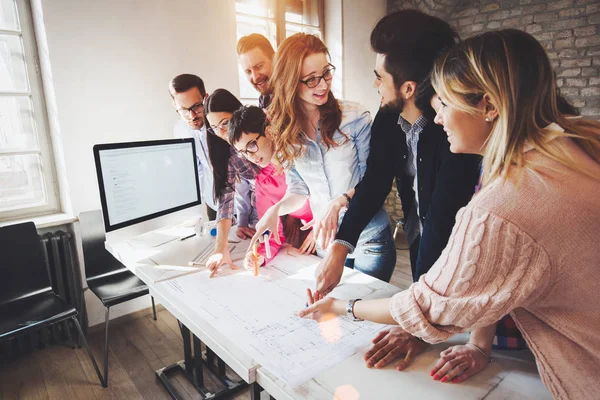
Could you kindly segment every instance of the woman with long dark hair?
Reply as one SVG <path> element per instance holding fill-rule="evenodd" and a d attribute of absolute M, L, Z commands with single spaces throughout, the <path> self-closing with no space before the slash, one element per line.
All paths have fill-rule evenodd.
<path fill-rule="evenodd" d="M 228 123 L 234 111 L 243 106 L 241 102 L 230 92 L 224 89 L 217 89 L 211 95 L 207 97 L 204 105 L 208 135 L 207 140 L 210 161 L 213 169 L 215 200 L 218 204 L 217 223 L 217 236 L 215 246 L 215 253 L 208 259 L 207 267 L 215 273 L 221 264 L 229 264 L 232 268 L 236 268 L 233 263 L 228 248 L 228 235 L 234 220 L 234 205 L 237 212 L 237 234 L 240 238 L 245 239 L 252 237 L 256 231 L 249 226 L 254 224 L 257 218 L 254 195 L 254 180 L 259 168 L 247 160 L 237 157 L 235 150 L 228 144 Z"/>

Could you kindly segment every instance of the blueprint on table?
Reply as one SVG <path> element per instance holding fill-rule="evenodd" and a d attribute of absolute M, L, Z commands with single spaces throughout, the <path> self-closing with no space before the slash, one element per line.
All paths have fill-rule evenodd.
<path fill-rule="evenodd" d="M 156 284 L 185 303 L 200 305 L 192 308 L 205 320 L 213 325 L 241 348 L 246 350 L 260 365 L 268 369 L 293 388 L 346 359 L 369 344 L 376 334 L 387 326 L 366 322 L 354 322 L 345 317 L 333 317 L 324 322 L 298 318 L 295 313 L 306 305 L 306 289 L 315 287 L 315 272 L 317 257 L 298 257 L 283 250 L 268 266 L 261 269 L 258 278 L 249 271 L 242 270 L 232 271 L 228 267 L 223 268 L 215 278 L 209 278 L 208 270 Z M 346 269 L 341 284 L 332 292 L 332 296 L 340 299 L 389 297 L 401 289 L 352 270 Z M 151 274 L 151 270 L 145 269 L 141 272 Z"/>

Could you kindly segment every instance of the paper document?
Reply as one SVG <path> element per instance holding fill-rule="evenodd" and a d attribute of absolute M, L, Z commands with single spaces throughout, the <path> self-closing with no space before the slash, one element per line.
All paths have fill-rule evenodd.
<path fill-rule="evenodd" d="M 233 271 L 226 267 L 221 269 L 215 278 L 209 278 L 209 272 L 205 270 L 160 283 L 161 289 L 171 293 L 171 297 L 188 305 L 193 304 L 193 310 L 199 318 L 207 320 L 229 339 L 245 349 L 260 364 L 292 387 L 303 383 L 369 345 L 378 332 L 387 326 L 366 322 L 354 322 L 345 317 L 336 317 L 320 323 L 310 319 L 301 319 L 294 314 L 306 304 L 306 288 L 315 288 L 315 257 L 299 257 L 292 252 L 281 251 L 267 267 L 260 268 L 260 275 L 255 277 L 251 271 L 241 270 Z M 340 286 L 332 292 L 332 296 L 340 299 L 389 297 L 401 290 L 383 282 L 352 270 L 346 270 Z"/>
<path fill-rule="evenodd" d="M 206 270 L 206 263 L 209 257 L 213 255 L 214 249 L 214 241 L 208 241 L 198 248 L 192 247 L 193 255 L 190 254 L 188 249 L 182 250 L 175 254 L 171 251 L 157 252 L 146 257 L 154 265 L 151 267 L 140 267 L 152 282 L 156 283 L 171 280 L 183 276 Z M 246 254 L 243 246 L 233 244 L 229 244 L 229 249 L 233 263 L 242 260 Z M 229 266 L 225 265 L 220 268 L 229 268 Z M 190 245 L 194 244 L 190 239 Z"/>

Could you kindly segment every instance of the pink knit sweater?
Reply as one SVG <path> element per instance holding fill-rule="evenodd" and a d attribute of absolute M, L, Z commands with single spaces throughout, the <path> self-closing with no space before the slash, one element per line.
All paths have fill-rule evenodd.
<path fill-rule="evenodd" d="M 593 179 L 571 170 L 533 150 L 525 152 L 525 158 L 538 164 L 538 173 L 525 172 L 519 185 L 513 175 L 507 181 L 497 180 L 482 190 L 457 215 L 457 220 L 447 246 L 429 272 L 407 290 L 394 296 L 390 305 L 391 315 L 404 330 L 431 343 L 445 341 L 454 334 L 486 326 L 511 313 L 534 355 L 543 381 L 553 396 L 560 399 L 600 399 L 600 165 L 587 156 L 575 143 L 568 139 L 555 139 L 564 141 L 575 160 L 591 169 L 598 179 Z"/>

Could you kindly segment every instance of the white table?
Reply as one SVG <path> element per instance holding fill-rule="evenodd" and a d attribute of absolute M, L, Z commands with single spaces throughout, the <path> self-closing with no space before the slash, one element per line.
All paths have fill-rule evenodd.
<path fill-rule="evenodd" d="M 197 338 L 218 357 L 218 363 L 222 361 L 247 383 L 254 383 L 258 364 L 235 344 L 219 333 L 207 320 L 209 316 L 205 314 L 205 310 L 192 304 L 188 304 L 181 298 L 173 295 L 165 290 L 164 282 L 157 283 L 143 271 L 149 267 L 169 265 L 184 266 L 197 255 L 200 249 L 212 240 L 206 237 L 196 236 L 185 240 L 177 240 L 155 247 L 144 247 L 127 240 L 122 240 L 115 242 L 106 241 L 105 246 L 108 251 L 143 281 L 149 288 L 150 292 L 180 323 L 184 345 L 184 360 L 179 363 L 183 369 L 187 369 L 188 377 L 195 387 L 202 386 L 202 382 L 197 382 L 196 375 L 203 375 L 196 372 L 200 366 L 195 361 L 201 361 L 200 344 L 196 339 Z M 173 388 L 168 384 L 165 371 L 161 371 L 160 378 L 173 398 L 176 394 L 172 392 Z M 215 393 L 205 392 L 206 397 L 211 397 Z M 194 336 L 190 342 L 189 331 Z M 211 353 L 207 352 L 207 358 L 212 358 Z"/>
<path fill-rule="evenodd" d="M 504 399 L 508 398 L 523 399 L 535 399 L 552 398 L 541 382 L 532 356 L 527 352 L 493 352 L 494 362 L 481 373 L 460 384 L 450 384 L 433 381 L 429 374 L 441 351 L 448 347 L 448 343 L 433 346 L 424 354 L 420 355 L 408 369 L 398 373 L 393 365 L 383 369 L 367 369 L 361 359 L 368 347 L 323 373 L 295 388 L 287 386 L 268 370 L 260 367 L 259 363 L 246 351 L 229 338 L 226 332 L 220 332 L 210 323 L 212 311 L 200 305 L 188 304 L 170 291 L 165 290 L 165 284 L 156 283 L 144 272 L 150 265 L 186 265 L 209 239 L 205 237 L 195 237 L 184 241 L 173 241 L 155 248 L 138 248 L 126 241 L 106 244 L 106 248 L 128 268 L 148 285 L 151 293 L 170 312 L 246 382 L 253 385 L 253 399 L 261 387 L 277 399 L 329 399 L 334 398 L 349 399 L 368 398 L 386 399 L 407 398 L 448 399 Z M 467 338 L 458 336 L 453 339 L 453 343 L 464 343 Z M 240 242 L 239 247 L 248 245 Z"/>
<path fill-rule="evenodd" d="M 401 373 L 395 370 L 396 363 L 383 369 L 372 369 L 366 368 L 362 359 L 364 352 L 357 353 L 331 370 L 323 373 L 295 389 L 288 388 L 267 370 L 260 367 L 257 371 L 257 383 L 277 399 L 372 399 L 482 399 L 552 399 L 551 395 L 541 383 L 533 358 L 528 352 L 519 352 L 493 351 L 492 356 L 494 361 L 481 373 L 460 384 L 442 383 L 431 378 L 429 373 L 439 358 L 439 353 L 448 347 L 449 343 L 456 344 L 465 343 L 467 339 L 466 335 L 459 335 L 447 343 L 432 346 L 427 352 L 417 357 L 411 366 Z"/>

